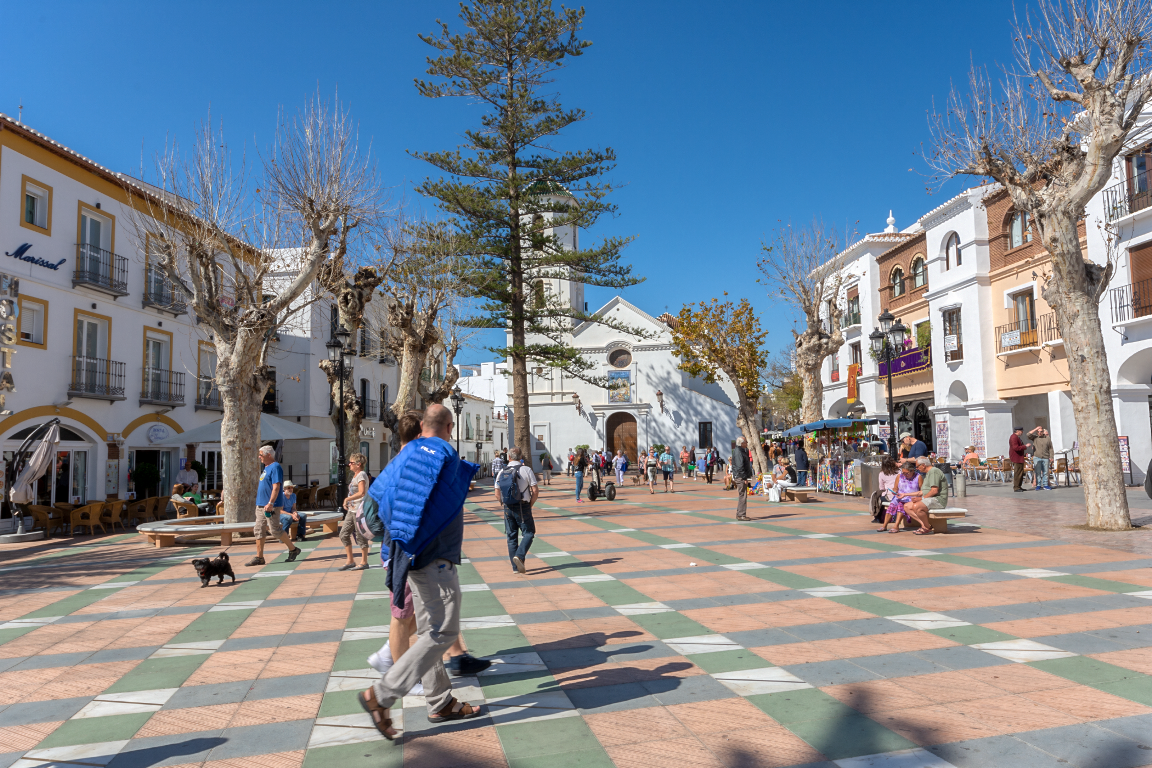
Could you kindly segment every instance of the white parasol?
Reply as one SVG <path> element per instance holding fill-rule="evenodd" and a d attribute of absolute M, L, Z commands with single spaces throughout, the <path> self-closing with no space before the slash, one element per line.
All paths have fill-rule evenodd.
<path fill-rule="evenodd" d="M 19 504 L 29 504 L 35 502 L 35 484 L 47 471 L 50 466 L 60 438 L 58 425 L 53 424 L 32 453 L 26 464 L 13 483 L 10 492 L 10 501 Z"/>

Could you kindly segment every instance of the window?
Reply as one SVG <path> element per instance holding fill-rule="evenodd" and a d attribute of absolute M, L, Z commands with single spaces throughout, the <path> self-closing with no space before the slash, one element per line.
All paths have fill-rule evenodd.
<path fill-rule="evenodd" d="M 142 392 L 145 396 L 155 400 L 166 400 L 171 391 L 171 378 L 169 374 L 171 359 L 172 335 L 159 329 L 144 327 L 144 371 Z"/>
<path fill-rule="evenodd" d="M 832 382 L 837 382 L 840 380 L 840 376 L 839 351 L 833 353 L 831 357 L 831 367 L 830 378 Z"/>
<path fill-rule="evenodd" d="M 466 440 L 473 440 L 472 427 L 472 422 L 470 417 L 466 416 L 464 418 L 465 433 L 464 438 Z"/>
<path fill-rule="evenodd" d="M 625 349 L 619 349 L 610 353 L 608 360 L 609 364 L 618 369 L 627 368 L 631 365 L 632 359 L 630 351 Z"/>
<path fill-rule="evenodd" d="M 713 422 L 698 422 L 698 447 L 703 448 L 713 448 Z"/>
<path fill-rule="evenodd" d="M 20 220 L 21 226 L 43 234 L 51 235 L 51 212 L 52 188 L 38 182 L 24 175 L 22 181 L 21 209 Z"/>
<path fill-rule="evenodd" d="M 1014 315 L 1014 321 L 1018 327 L 1015 329 L 1024 332 L 1034 330 L 1036 326 L 1035 304 L 1032 289 L 1015 294 L 1011 297 Z"/>
<path fill-rule="evenodd" d="M 217 356 L 213 347 L 206 343 L 201 342 L 198 349 L 197 374 L 197 400 L 200 405 L 219 404 L 219 395 L 215 388 L 215 376 L 217 364 Z"/>
<path fill-rule="evenodd" d="M 360 346 L 359 353 L 361 357 L 366 357 L 369 353 L 369 335 L 368 328 L 362 324 L 360 328 L 359 337 L 359 344 Z"/>
<path fill-rule="evenodd" d="M 1009 230 L 1010 248 L 1016 248 L 1032 241 L 1031 223 L 1027 212 L 1015 212 L 1010 219 Z"/>
<path fill-rule="evenodd" d="M 278 401 L 276 385 L 276 371 L 275 367 L 268 366 L 268 374 L 272 381 L 264 396 L 261 409 L 263 413 L 278 414 Z"/>
<path fill-rule="evenodd" d="M 861 320 L 860 315 L 860 299 L 858 294 L 849 298 L 847 302 L 847 324 L 852 325 L 859 324 Z"/>
<path fill-rule="evenodd" d="M 860 342 L 850 344 L 850 362 L 854 365 L 862 365 L 862 351 Z"/>
<path fill-rule="evenodd" d="M 952 233 L 948 238 L 945 247 L 946 262 L 945 260 L 946 270 L 954 266 L 961 266 L 961 261 L 960 242 L 959 237 L 956 233 Z"/>
<path fill-rule="evenodd" d="M 963 355 L 961 317 L 961 309 L 957 308 L 949 309 L 943 311 L 945 362 L 951 362 L 962 361 Z"/>
<path fill-rule="evenodd" d="M 927 278 L 926 263 L 923 257 L 918 256 L 912 261 L 911 268 L 914 288 L 919 288 L 927 285 Z"/>
<path fill-rule="evenodd" d="M 19 337 L 17 341 L 18 345 L 42 349 L 46 349 L 46 336 L 48 303 L 46 301 L 34 300 L 20 295 L 18 299 L 19 321 Z"/>
<path fill-rule="evenodd" d="M 892 270 L 891 276 L 892 294 L 893 298 L 898 297 L 903 295 L 905 290 L 904 277 L 904 272 L 901 267 L 897 267 Z"/>

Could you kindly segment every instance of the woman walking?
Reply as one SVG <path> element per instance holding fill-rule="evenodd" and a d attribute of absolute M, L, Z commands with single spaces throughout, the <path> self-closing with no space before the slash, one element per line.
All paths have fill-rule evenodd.
<path fill-rule="evenodd" d="M 616 456 L 613 460 L 613 465 L 616 475 L 616 482 L 618 489 L 622 489 L 624 482 L 624 475 L 627 469 L 628 464 L 627 459 L 624 454 L 623 450 L 618 450 Z"/>
<path fill-rule="evenodd" d="M 585 472 L 589 463 L 584 449 L 579 449 L 575 461 L 575 494 L 577 503 L 582 503 L 581 494 Z"/>
<path fill-rule="evenodd" d="M 358 520 L 368 487 L 368 477 L 364 469 L 366 459 L 363 454 L 355 453 L 348 458 L 353 477 L 349 485 L 349 494 L 344 503 L 346 514 L 340 528 L 339 539 L 344 546 L 347 562 L 337 570 L 363 569 L 369 569 L 368 556 L 371 544 Z M 354 537 L 361 552 L 360 565 L 356 566 L 351 542 Z"/>
<path fill-rule="evenodd" d="M 657 459 L 654 447 L 651 447 L 643 460 L 644 464 L 644 470 L 647 476 L 650 490 L 650 494 L 654 494 L 656 478 L 659 463 Z"/>

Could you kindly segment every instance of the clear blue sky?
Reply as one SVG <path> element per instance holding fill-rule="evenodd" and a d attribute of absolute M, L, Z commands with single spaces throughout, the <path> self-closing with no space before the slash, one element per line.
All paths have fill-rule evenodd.
<path fill-rule="evenodd" d="M 590 119 L 567 133 L 560 146 L 610 146 L 617 151 L 618 214 L 589 234 L 635 235 L 624 256 L 647 282 L 623 292 L 626 298 L 654 315 L 727 292 L 753 301 L 772 330 L 771 347 L 789 344 L 792 314 L 755 283 L 760 244 L 781 221 L 807 222 L 814 216 L 864 232 L 881 230 L 891 208 L 901 229 L 962 187 L 955 182 L 929 196 L 929 173 L 917 154 L 929 140 L 925 111 L 945 97 L 951 80 L 963 83 L 971 60 L 989 64 L 1011 58 L 1010 3 L 975 0 L 960 7 L 916 2 L 649 2 L 590 0 L 583 35 L 594 43 L 556 83 L 565 105 L 584 107 Z M 407 195 L 429 169 L 404 151 L 455 147 L 462 130 L 476 124 L 478 109 L 459 100 L 433 101 L 418 97 L 412 80 L 423 75 L 427 48 L 415 35 L 433 31 L 435 18 L 456 19 L 454 2 L 246 2 L 189 2 L 4 3 L 6 60 L 15 62 L 0 79 L 0 111 L 15 116 L 21 102 L 25 123 L 114 170 L 137 174 L 171 136 L 186 145 L 192 128 L 211 109 L 236 147 L 268 144 L 279 105 L 293 110 L 317 91 L 338 96 L 351 107 L 396 195 Z M 611 298 L 607 289 L 588 290 L 590 308 Z M 493 359 L 477 348 L 464 362 Z"/>

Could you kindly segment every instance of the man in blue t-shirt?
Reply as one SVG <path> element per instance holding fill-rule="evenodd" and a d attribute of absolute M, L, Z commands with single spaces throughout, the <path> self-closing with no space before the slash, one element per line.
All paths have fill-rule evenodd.
<path fill-rule="evenodd" d="M 265 565 L 263 554 L 265 533 L 270 534 L 280 540 L 289 551 L 287 562 L 294 561 L 301 552 L 300 548 L 294 546 L 280 526 L 280 514 L 284 505 L 283 482 L 283 469 L 275 460 L 272 446 L 262 446 L 259 451 L 259 458 L 264 467 L 258 484 L 255 515 L 254 532 L 256 540 L 256 556 L 245 565 L 249 567 Z"/>

